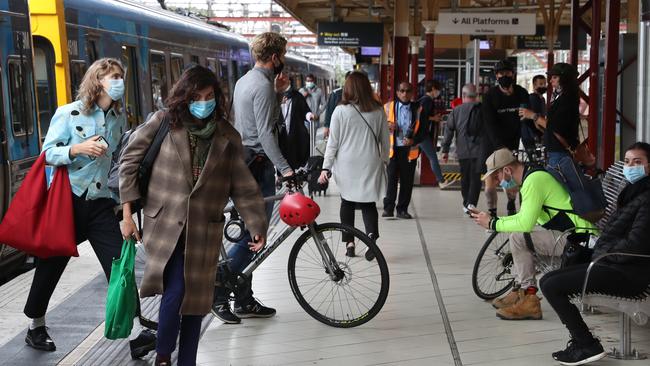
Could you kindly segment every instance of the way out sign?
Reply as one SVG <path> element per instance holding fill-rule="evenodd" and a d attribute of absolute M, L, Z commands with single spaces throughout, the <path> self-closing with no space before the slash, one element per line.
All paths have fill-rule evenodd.
<path fill-rule="evenodd" d="M 436 30 L 436 34 L 459 34 L 482 35 L 534 35 L 536 32 L 536 15 L 524 13 L 440 13 Z"/>

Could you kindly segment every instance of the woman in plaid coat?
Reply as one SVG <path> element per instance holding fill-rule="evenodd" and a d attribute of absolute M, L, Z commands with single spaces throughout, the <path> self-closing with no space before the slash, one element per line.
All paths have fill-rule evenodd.
<path fill-rule="evenodd" d="M 159 111 L 144 126 L 133 133 L 123 153 L 120 168 L 120 199 L 124 202 L 122 234 L 126 237 L 138 235 L 132 216 L 131 202 L 141 198 L 138 186 L 138 168 L 162 123 L 169 123 L 170 131 L 163 141 L 158 155 L 153 166 L 144 209 L 144 227 L 143 240 L 148 258 L 140 290 L 141 297 L 162 294 L 159 320 L 156 365 L 168 365 L 180 330 L 179 365 L 195 365 L 202 316 L 209 312 L 212 304 L 215 277 L 222 238 L 224 222 L 223 209 L 231 197 L 256 241 L 250 245 L 254 251 L 264 246 L 267 223 L 261 191 L 243 161 L 243 150 L 240 136 L 224 117 L 223 97 L 217 77 L 209 70 L 199 65 L 186 70 L 173 88 L 166 103 L 168 111 Z"/>

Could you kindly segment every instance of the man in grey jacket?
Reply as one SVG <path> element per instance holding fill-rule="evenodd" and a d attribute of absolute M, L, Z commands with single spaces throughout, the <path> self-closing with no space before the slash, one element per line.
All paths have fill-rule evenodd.
<path fill-rule="evenodd" d="M 312 74 L 308 74 L 305 79 L 305 91 L 308 93 L 305 97 L 307 101 L 308 105 L 310 109 L 313 114 L 313 122 L 319 122 L 321 114 L 325 111 L 326 105 L 326 97 L 324 92 L 321 88 L 317 86 L 316 81 L 316 77 Z"/>
<path fill-rule="evenodd" d="M 293 175 L 293 171 L 286 159 L 282 154 L 278 141 L 278 125 L 280 121 L 280 101 L 284 92 L 291 85 L 287 75 L 282 73 L 286 49 L 287 40 L 276 32 L 266 32 L 255 37 L 250 45 L 252 55 L 256 61 L 255 67 L 238 80 L 234 89 L 233 104 L 235 127 L 241 135 L 244 148 L 245 160 L 252 174 L 260 186 L 263 197 L 275 195 L 275 168 L 279 170 L 284 177 Z M 255 299 L 249 281 L 248 286 L 241 286 L 246 289 L 236 295 L 234 315 L 229 307 L 226 289 L 220 285 L 216 287 L 212 313 L 225 323 L 239 323 L 241 318 L 262 317 L 266 318 L 275 315 L 275 309 L 264 306 Z M 244 238 L 231 247 L 228 253 L 231 272 L 242 272 L 252 260 L 254 254 L 249 248 L 249 243 L 253 241 L 247 231 Z M 267 203 L 266 208 L 267 220 L 272 215 L 273 203 Z M 220 274 L 218 273 L 216 282 L 220 283 Z"/>
<path fill-rule="evenodd" d="M 462 89 L 462 104 L 453 109 L 448 117 L 445 129 L 444 140 L 442 146 L 442 159 L 445 164 L 448 160 L 450 146 L 455 134 L 456 140 L 456 153 L 461 169 L 461 190 L 463 201 L 463 209 L 464 213 L 468 214 L 470 209 L 476 207 L 480 195 L 481 187 L 481 181 L 478 167 L 480 151 L 480 140 L 473 136 L 468 135 L 467 130 L 472 110 L 478 113 L 480 109 L 475 107 L 477 106 L 477 98 L 476 89 L 473 84 L 466 84 Z"/>

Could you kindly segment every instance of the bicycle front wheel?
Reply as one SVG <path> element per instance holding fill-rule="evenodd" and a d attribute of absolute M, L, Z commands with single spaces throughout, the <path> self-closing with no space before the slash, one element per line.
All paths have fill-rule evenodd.
<path fill-rule="evenodd" d="M 313 236 L 311 231 L 305 232 L 295 243 L 290 254 L 288 264 L 288 275 L 292 291 L 301 307 L 311 316 L 317 320 L 330 326 L 346 328 L 358 326 L 367 322 L 379 313 L 387 298 L 389 289 L 389 272 L 385 259 L 376 244 L 366 235 L 357 229 L 340 223 L 326 223 L 315 227 L 318 239 Z M 346 244 L 344 238 L 349 241 L 351 236 L 355 243 L 355 257 L 346 257 Z M 325 261 L 330 261 L 335 273 L 333 280 Z M 317 240 L 321 243 L 325 253 L 320 251 Z"/>
<path fill-rule="evenodd" d="M 511 272 L 513 263 L 512 257 L 509 246 L 509 233 L 503 233 L 493 232 L 486 241 L 480 250 L 475 261 L 472 276 L 472 284 L 474 292 L 481 298 L 485 300 L 491 300 L 507 292 L 512 286 L 514 282 L 514 277 Z"/>

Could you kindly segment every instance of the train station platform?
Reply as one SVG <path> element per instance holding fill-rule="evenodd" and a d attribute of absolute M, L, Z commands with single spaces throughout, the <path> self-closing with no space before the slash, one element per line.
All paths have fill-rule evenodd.
<path fill-rule="evenodd" d="M 411 210 L 414 220 L 381 219 L 379 245 L 388 262 L 390 273 L 390 291 L 388 299 L 379 315 L 360 327 L 348 329 L 332 328 L 318 322 L 305 313 L 293 297 L 287 278 L 287 257 L 296 232 L 255 273 L 253 284 L 256 297 L 266 305 L 277 309 L 277 316 L 267 319 L 243 319 L 240 325 L 226 325 L 209 315 L 204 322 L 205 329 L 199 346 L 198 365 L 209 365 L 437 365 L 556 365 L 549 354 L 564 347 L 569 335 L 547 303 L 542 299 L 543 321 L 506 321 L 496 318 L 492 306 L 476 297 L 471 288 L 471 273 L 475 257 L 487 234 L 461 212 L 459 191 L 442 191 L 436 188 L 419 187 L 414 190 Z M 48 324 L 59 350 L 51 355 L 28 349 L 23 340 L 27 325 L 22 310 L 32 276 L 31 271 L 0 287 L 0 365 L 151 365 L 151 356 L 143 361 L 130 361 L 127 341 L 108 341 L 103 338 L 103 307 L 106 285 L 91 248 L 84 243 L 77 259 L 72 260 L 54 296 L 49 313 Z M 603 311 L 602 315 L 586 315 L 586 321 L 607 348 L 619 344 L 618 315 Z M 315 197 L 322 210 L 319 222 L 338 221 L 339 197 L 334 184 L 326 197 Z M 640 351 L 650 352 L 650 328 L 633 326 L 632 333 L 633 346 Z M 593 365 L 647 365 L 648 361 L 622 361 L 605 358 Z M 113 361 L 106 362 L 107 353 L 112 353 Z M 362 228 L 362 220 L 358 215 L 357 226 Z"/>

